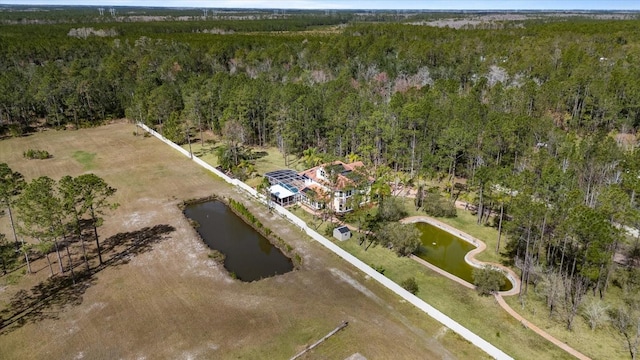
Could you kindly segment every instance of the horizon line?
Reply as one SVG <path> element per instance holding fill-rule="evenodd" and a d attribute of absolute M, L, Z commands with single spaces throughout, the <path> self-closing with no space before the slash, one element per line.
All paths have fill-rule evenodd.
<path fill-rule="evenodd" d="M 336 8 L 311 7 L 307 8 L 302 7 L 298 8 L 294 7 L 217 7 L 195 6 L 177 6 L 151 5 L 147 6 L 143 5 L 110 5 L 104 4 L 100 5 L 82 4 L 22 4 L 0 3 L 0 7 L 8 7 L 12 6 L 19 7 L 83 7 L 96 8 L 100 7 L 121 8 L 151 8 L 174 9 L 211 9 L 234 10 L 290 10 L 299 11 L 303 10 L 340 11 L 406 11 L 461 12 L 528 12 L 570 12 L 574 11 L 581 12 L 640 12 L 640 9 L 626 8 L 599 9 L 577 8 L 550 8 L 546 9 L 530 8 L 462 8 L 457 9 L 437 8 Z"/>

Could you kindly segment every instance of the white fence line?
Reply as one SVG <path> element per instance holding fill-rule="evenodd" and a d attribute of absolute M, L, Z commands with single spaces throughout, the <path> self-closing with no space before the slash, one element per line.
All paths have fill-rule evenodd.
<path fill-rule="evenodd" d="M 272 203 L 272 208 L 282 216 L 297 226 L 309 236 L 372 278 L 456 333 L 496 359 L 511 359 L 513 358 L 444 314 L 416 296 L 412 294 L 362 261 L 341 248 L 312 229 L 301 219 L 283 207 Z M 191 158 L 194 162 L 217 175 L 228 183 L 240 188 L 249 193 L 262 203 L 266 203 L 266 197 L 237 179 L 233 179 L 164 137 L 160 134 L 141 123 L 136 124 L 143 129 L 184 155 Z"/>

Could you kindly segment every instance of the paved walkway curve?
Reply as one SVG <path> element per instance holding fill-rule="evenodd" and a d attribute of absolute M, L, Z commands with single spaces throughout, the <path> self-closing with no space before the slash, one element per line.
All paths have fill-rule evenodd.
<path fill-rule="evenodd" d="M 590 358 L 574 349 L 568 345 L 528 321 L 521 315 L 511 308 L 504 300 L 502 296 L 511 296 L 519 294 L 521 283 L 519 277 L 510 269 L 500 264 L 481 262 L 474 257 L 486 249 L 486 244 L 482 241 L 451 226 L 433 218 L 428 216 L 412 216 L 401 220 L 402 223 L 408 223 L 425 222 L 442 229 L 476 246 L 476 248 L 465 255 L 465 261 L 471 265 L 477 267 L 488 265 L 504 271 L 508 279 L 512 282 L 513 286 L 511 290 L 494 294 L 498 304 L 509 314 L 521 323 L 522 325 L 536 333 L 560 348 L 575 357 L 582 360 L 590 360 Z M 412 255 L 411 258 L 432 270 L 469 288 L 474 289 L 474 285 L 455 276 L 439 268 L 416 256 Z"/>
<path fill-rule="evenodd" d="M 496 294 L 495 297 L 498 303 L 503 309 L 522 324 L 522 325 L 538 334 L 555 345 L 559 347 L 568 353 L 579 359 L 584 360 L 590 360 L 590 358 L 574 349 L 565 343 L 549 334 L 535 325 L 529 322 L 523 317 L 508 305 L 500 294 Z"/>
<path fill-rule="evenodd" d="M 512 283 L 512 287 L 509 291 L 498 292 L 503 295 L 508 296 L 519 294 L 520 289 L 520 280 L 516 273 L 510 269 L 500 264 L 494 263 L 488 263 L 475 259 L 476 255 L 482 252 L 486 249 L 486 244 L 482 241 L 451 226 L 429 216 L 412 216 L 401 220 L 402 223 L 411 223 L 424 222 L 439 228 L 474 245 L 476 248 L 469 252 L 465 256 L 465 261 L 473 267 L 480 268 L 488 265 L 503 272 L 507 278 Z M 467 287 L 475 289 L 475 286 L 430 264 L 430 268 L 437 268 L 439 273 L 446 273 L 448 277 Z M 414 260 L 419 258 L 413 255 Z M 419 262 L 424 264 L 424 260 Z"/>

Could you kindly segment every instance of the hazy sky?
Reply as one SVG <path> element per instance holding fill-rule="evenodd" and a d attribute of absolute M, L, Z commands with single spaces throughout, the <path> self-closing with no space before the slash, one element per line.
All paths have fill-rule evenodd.
<path fill-rule="evenodd" d="M 286 8 L 309 9 L 466 9 L 473 10 L 496 9 L 545 9 L 554 10 L 573 9 L 596 10 L 640 10 L 640 0 L 541 0 L 537 1 L 523 0 L 431 0 L 424 1 L 406 0 L 294 0 L 273 1 L 265 0 L 156 0 L 149 1 L 131 0 L 15 0 L 6 1 L 0 0 L 0 4 L 47 5 L 94 5 L 117 6 L 165 6 L 169 7 L 250 8 Z"/>

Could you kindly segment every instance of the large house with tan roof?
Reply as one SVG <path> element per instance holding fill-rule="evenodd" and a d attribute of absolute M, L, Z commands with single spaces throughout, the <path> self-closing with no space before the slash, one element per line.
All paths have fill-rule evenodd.
<path fill-rule="evenodd" d="M 368 195 L 370 191 L 372 180 L 358 170 L 364 169 L 364 164 L 360 161 L 347 164 L 340 161 L 320 165 L 298 173 L 292 170 L 279 170 L 265 174 L 271 185 L 270 191 L 272 200 L 284 206 L 299 202 L 311 208 L 318 210 L 328 206 L 337 214 L 345 213 L 353 210 L 353 205 L 350 200 L 356 195 L 364 195 L 358 200 L 362 203 L 368 202 Z"/>

